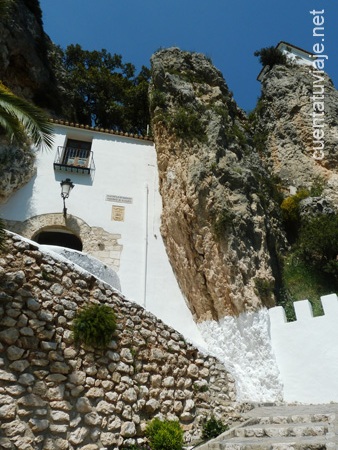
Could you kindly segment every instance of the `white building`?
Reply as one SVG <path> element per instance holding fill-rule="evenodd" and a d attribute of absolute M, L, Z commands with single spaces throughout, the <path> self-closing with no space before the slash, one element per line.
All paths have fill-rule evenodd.
<path fill-rule="evenodd" d="M 286 42 L 282 41 L 276 45 L 276 49 L 280 50 L 287 58 L 291 62 L 300 65 L 313 66 L 313 62 L 315 57 L 315 55 L 299 47 L 298 47 Z M 264 66 L 257 77 L 257 80 L 261 82 L 264 76 L 269 70 L 270 66 Z"/>
<path fill-rule="evenodd" d="M 74 248 L 95 257 L 117 272 L 120 279 L 122 293 L 130 300 L 137 302 L 195 342 L 201 345 L 203 341 L 179 288 L 171 268 L 160 233 L 161 199 L 158 189 L 158 175 L 155 146 L 150 139 L 70 124 L 66 122 L 55 121 L 54 147 L 52 151 L 39 151 L 36 156 L 36 175 L 1 207 L 0 214 L 6 220 L 7 228 L 41 244 L 50 244 Z M 64 215 L 60 183 L 69 178 L 74 186 L 65 202 L 67 211 Z"/>

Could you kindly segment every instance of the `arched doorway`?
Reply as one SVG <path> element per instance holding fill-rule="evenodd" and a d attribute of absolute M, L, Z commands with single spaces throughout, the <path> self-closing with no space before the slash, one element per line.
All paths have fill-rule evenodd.
<path fill-rule="evenodd" d="M 16 221 L 6 221 L 6 227 L 11 231 L 36 242 L 42 244 L 62 246 L 84 252 L 98 259 L 117 272 L 119 270 L 121 254 L 123 247 L 118 241 L 122 236 L 119 234 L 111 233 L 100 227 L 91 227 L 79 217 L 69 215 L 66 220 L 62 213 L 49 213 L 31 217 L 24 222 Z M 62 233 L 61 237 L 59 233 Z"/>
<path fill-rule="evenodd" d="M 83 246 L 81 240 L 76 235 L 72 233 L 67 230 L 54 229 L 50 229 L 46 230 L 43 230 L 37 233 L 33 239 L 37 243 L 45 245 L 52 245 L 74 249 L 80 251 L 82 251 Z"/>

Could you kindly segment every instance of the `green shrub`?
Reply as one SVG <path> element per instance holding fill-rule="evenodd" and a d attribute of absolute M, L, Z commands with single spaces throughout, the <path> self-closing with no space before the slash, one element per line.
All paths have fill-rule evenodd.
<path fill-rule="evenodd" d="M 274 289 L 274 284 L 272 280 L 268 280 L 264 278 L 255 278 L 254 280 L 256 293 L 260 298 L 262 301 L 264 305 L 270 306 Z"/>
<path fill-rule="evenodd" d="M 322 194 L 325 187 L 325 180 L 321 177 L 319 176 L 315 178 L 312 184 L 310 191 L 310 196 L 313 197 L 320 197 Z"/>
<path fill-rule="evenodd" d="M 261 132 L 256 132 L 253 137 L 253 144 L 256 149 L 260 154 L 262 153 L 266 150 L 266 146 L 269 133 L 266 131 L 259 131 Z"/>
<path fill-rule="evenodd" d="M 149 440 L 151 449 L 154 450 L 181 450 L 183 446 L 183 431 L 179 423 L 180 422 L 166 420 L 162 421 L 155 417 L 152 421 L 147 424 L 146 431 L 145 433 Z"/>
<path fill-rule="evenodd" d="M 287 256 L 283 262 L 283 286 L 278 299 L 277 304 L 284 307 L 288 320 L 294 320 L 295 316 L 293 309 L 293 302 L 306 299 L 310 301 L 313 309 L 314 316 L 318 316 L 323 314 L 322 303 L 321 305 L 320 297 L 336 290 L 337 285 L 330 275 L 321 270 L 302 258 L 296 250 Z"/>
<path fill-rule="evenodd" d="M 300 218 L 299 213 L 299 205 L 302 199 L 309 197 L 310 193 L 307 189 L 300 189 L 296 194 L 288 197 L 284 199 L 281 205 L 282 212 L 284 220 L 290 222 L 298 222 Z"/>
<path fill-rule="evenodd" d="M 150 106 L 152 111 L 154 111 L 156 108 L 157 107 L 161 108 L 165 108 L 166 104 L 166 98 L 165 94 L 161 91 L 157 90 L 153 90 L 150 96 Z"/>
<path fill-rule="evenodd" d="M 296 242 L 297 240 L 301 224 L 300 211 L 300 201 L 308 197 L 310 193 L 307 189 L 300 189 L 296 194 L 288 197 L 283 200 L 281 204 L 281 208 L 282 216 L 288 240 L 292 244 Z"/>
<path fill-rule="evenodd" d="M 174 113 L 170 119 L 170 123 L 169 124 L 174 133 L 179 137 L 192 139 L 194 138 L 203 141 L 206 139 L 204 128 L 201 122 L 200 117 L 197 112 L 191 109 L 187 108 L 181 107 Z"/>
<path fill-rule="evenodd" d="M 223 423 L 221 420 L 217 420 L 214 416 L 211 416 L 211 418 L 204 421 L 203 425 L 202 426 L 202 439 L 207 440 L 212 439 L 218 436 L 224 432 L 228 429 L 228 425 Z"/>
<path fill-rule="evenodd" d="M 104 348 L 109 344 L 116 329 L 116 318 L 113 310 L 110 306 L 96 304 L 92 304 L 85 307 L 77 313 L 73 321 L 72 327 L 75 345 L 82 344 L 93 347 Z"/>
<path fill-rule="evenodd" d="M 286 318 L 288 322 L 291 322 L 296 320 L 296 316 L 294 306 L 294 300 L 291 293 L 288 289 L 284 288 L 281 288 L 278 293 L 277 300 L 277 305 L 283 307 L 285 312 Z"/>
<path fill-rule="evenodd" d="M 230 227 L 232 227 L 233 222 L 235 218 L 235 214 L 231 211 L 225 208 L 218 214 L 218 215 L 214 220 L 213 227 L 215 235 L 217 238 L 221 238 L 223 235 L 227 233 Z"/>
<path fill-rule="evenodd" d="M 330 215 L 323 215 L 325 214 L 308 219 L 304 222 L 301 228 L 299 237 L 298 248 L 302 256 L 313 264 L 323 267 L 331 260 L 336 260 L 338 253 L 338 216 L 334 214 Z"/>
<path fill-rule="evenodd" d="M 259 60 L 263 67 L 268 65 L 271 69 L 275 65 L 286 65 L 287 63 L 287 59 L 286 55 L 281 52 L 283 51 L 281 51 L 275 47 L 271 46 L 273 47 L 269 47 L 263 48 L 254 52 L 254 56 L 259 57 Z"/>

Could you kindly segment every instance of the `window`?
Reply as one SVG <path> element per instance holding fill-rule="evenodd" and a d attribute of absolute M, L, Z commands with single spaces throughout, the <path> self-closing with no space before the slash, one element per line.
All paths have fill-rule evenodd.
<path fill-rule="evenodd" d="M 54 169 L 57 170 L 68 171 L 80 173 L 89 174 L 95 169 L 91 148 L 91 142 L 67 138 L 67 142 L 65 147 L 58 147 L 56 157 L 54 163 Z"/>
<path fill-rule="evenodd" d="M 63 160 L 62 164 L 80 167 L 88 167 L 89 160 L 91 147 L 91 142 L 81 141 L 72 139 L 68 139 L 67 144 L 64 150 Z"/>

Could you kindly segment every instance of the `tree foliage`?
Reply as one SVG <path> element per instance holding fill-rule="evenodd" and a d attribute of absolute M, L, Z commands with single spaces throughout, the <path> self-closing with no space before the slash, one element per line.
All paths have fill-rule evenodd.
<path fill-rule="evenodd" d="M 254 52 L 254 56 L 259 57 L 259 60 L 263 67 L 265 66 L 269 66 L 271 70 L 274 65 L 286 65 L 287 63 L 287 59 L 286 55 L 281 52 L 280 50 L 275 47 L 271 46 L 273 47 L 269 47 L 263 48 Z"/>
<path fill-rule="evenodd" d="M 106 49 L 90 51 L 84 50 L 79 44 L 70 45 L 64 50 L 58 47 L 58 58 L 62 65 L 62 70 L 59 70 L 59 75 L 68 95 L 70 109 L 72 115 L 71 120 L 85 124 L 105 128 L 144 134 L 149 123 L 148 90 L 150 70 L 144 66 L 137 75 L 133 64 L 123 62 L 121 55 L 109 53 Z"/>
<path fill-rule="evenodd" d="M 12 0 L 0 0 L 0 17 L 2 17 L 8 14 L 10 10 L 10 9 L 13 5 L 14 1 Z"/>

